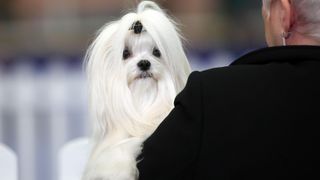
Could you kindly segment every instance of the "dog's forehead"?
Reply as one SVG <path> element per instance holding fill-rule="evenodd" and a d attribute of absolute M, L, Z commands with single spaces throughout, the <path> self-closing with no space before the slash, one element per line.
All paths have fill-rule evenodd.
<path fill-rule="evenodd" d="M 154 40 L 148 32 L 144 32 L 140 34 L 129 33 L 127 36 L 126 41 L 127 39 L 127 44 L 130 46 L 155 46 L 155 42 Z"/>

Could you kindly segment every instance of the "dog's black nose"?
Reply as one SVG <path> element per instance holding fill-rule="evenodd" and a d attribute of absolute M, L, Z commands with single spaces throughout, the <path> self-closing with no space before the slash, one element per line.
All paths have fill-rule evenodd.
<path fill-rule="evenodd" d="M 140 69 L 140 70 L 145 71 L 149 70 L 151 65 L 151 63 L 147 60 L 142 60 L 137 64 Z"/>

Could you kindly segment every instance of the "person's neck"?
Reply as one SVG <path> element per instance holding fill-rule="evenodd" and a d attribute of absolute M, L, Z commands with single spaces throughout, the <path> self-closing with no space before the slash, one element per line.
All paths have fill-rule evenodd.
<path fill-rule="evenodd" d="M 320 44 L 320 40 L 317 40 L 313 37 L 304 35 L 298 32 L 293 32 L 290 37 L 286 40 L 287 45 L 312 45 L 319 46 Z"/>

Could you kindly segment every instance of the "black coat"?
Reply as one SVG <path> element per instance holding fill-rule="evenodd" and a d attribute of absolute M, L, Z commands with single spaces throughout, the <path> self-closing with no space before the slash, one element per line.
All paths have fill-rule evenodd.
<path fill-rule="evenodd" d="M 150 138 L 146 140 L 138 167 L 140 174 L 140 180 L 187 180 L 192 179 L 201 180 L 244 179 L 248 180 L 305 179 L 314 175 L 313 179 L 319 179 L 320 173 L 319 143 L 320 99 L 320 47 L 310 46 L 289 46 L 262 49 L 248 54 L 235 61 L 230 67 L 212 69 L 202 72 L 195 72 L 191 74 L 184 90 L 176 97 L 174 109 Z"/>

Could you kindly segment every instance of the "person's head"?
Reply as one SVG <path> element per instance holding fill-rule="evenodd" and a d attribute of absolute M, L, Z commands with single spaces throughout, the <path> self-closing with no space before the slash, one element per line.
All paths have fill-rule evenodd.
<path fill-rule="evenodd" d="M 287 45 L 320 45 L 320 0 L 263 0 L 263 5 L 262 12 L 264 20 L 265 26 L 266 41 L 269 46 Z"/>

